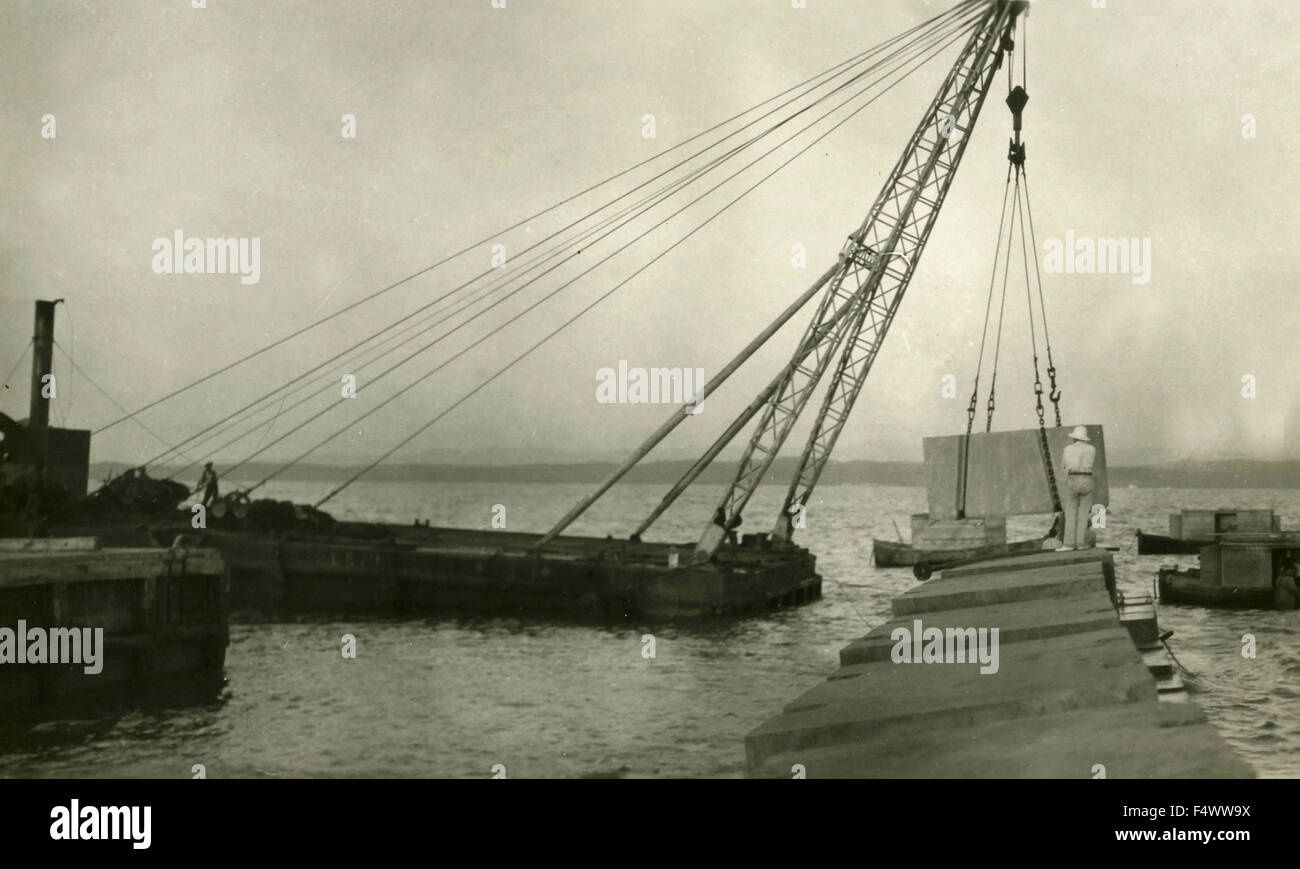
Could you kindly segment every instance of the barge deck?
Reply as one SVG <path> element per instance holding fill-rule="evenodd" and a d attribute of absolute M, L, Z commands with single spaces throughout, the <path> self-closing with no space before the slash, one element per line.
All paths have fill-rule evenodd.
<path fill-rule="evenodd" d="M 258 612 L 410 612 L 543 613 L 582 618 L 665 620 L 752 614 L 816 599 L 822 592 L 813 554 L 798 546 L 770 548 L 756 542 L 722 546 L 711 561 L 691 564 L 692 545 L 579 537 L 554 538 L 544 549 L 534 549 L 540 534 L 422 527 L 396 529 L 389 539 L 364 541 L 337 537 L 254 537 L 208 533 L 206 543 L 221 550 L 230 564 L 233 606 Z"/>
<path fill-rule="evenodd" d="M 536 615 L 587 620 L 647 619 L 651 621 L 751 615 L 820 599 L 822 586 L 813 553 L 795 544 L 770 545 L 766 535 L 745 534 L 735 543 L 723 542 L 710 560 L 692 564 L 695 543 L 642 542 L 608 537 L 558 536 L 539 548 L 540 533 L 343 521 L 312 525 L 305 522 L 279 530 L 248 528 L 228 519 L 210 519 L 208 529 L 193 530 L 187 520 L 171 516 L 127 521 L 81 521 L 57 527 L 58 535 L 93 535 L 116 546 L 167 547 L 180 537 L 192 548 L 212 547 L 223 555 L 229 567 L 231 605 L 236 616 L 275 617 L 292 614 L 449 613 Z"/>

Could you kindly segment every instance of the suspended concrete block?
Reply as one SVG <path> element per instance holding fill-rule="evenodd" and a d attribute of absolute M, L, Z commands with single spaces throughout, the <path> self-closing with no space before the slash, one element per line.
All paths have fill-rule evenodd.
<path fill-rule="evenodd" d="M 932 520 L 956 518 L 962 484 L 961 461 L 968 444 L 965 480 L 965 515 L 970 516 L 998 516 L 1051 513 L 1053 509 L 1037 429 L 1019 430 L 924 438 L 923 445 L 930 516 Z M 1094 504 L 1108 504 L 1108 491 L 1103 433 L 1101 425 L 1087 425 L 1091 445 L 1096 447 L 1092 500 Z M 1046 429 L 1051 458 L 1059 492 L 1065 497 L 1065 475 L 1062 470 L 1062 451 L 1070 441 L 1072 426 Z"/>

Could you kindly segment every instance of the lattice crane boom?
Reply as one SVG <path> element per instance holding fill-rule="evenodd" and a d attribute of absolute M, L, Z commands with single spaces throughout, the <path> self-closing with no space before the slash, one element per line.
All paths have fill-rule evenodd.
<path fill-rule="evenodd" d="M 795 511 L 806 504 L 858 396 L 912 276 L 957 169 L 995 75 L 1010 48 L 1016 18 L 1029 4 L 1020 0 L 993 0 L 971 35 L 912 136 L 862 225 L 851 235 L 841 253 L 839 270 L 828 284 L 814 316 L 794 354 L 799 363 L 790 365 L 764 408 L 734 476 L 696 548 L 696 557 L 709 558 L 729 531 L 739 526 L 742 512 L 773 461 L 838 349 L 839 361 L 777 521 L 774 537 L 783 541 L 792 535 Z"/>

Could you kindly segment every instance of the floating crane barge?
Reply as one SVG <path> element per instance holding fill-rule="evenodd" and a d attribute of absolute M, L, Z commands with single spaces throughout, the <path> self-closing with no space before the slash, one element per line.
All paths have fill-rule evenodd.
<path fill-rule="evenodd" d="M 370 523 L 337 523 L 326 532 L 253 533 L 216 527 L 201 532 L 173 519 L 157 521 L 76 523 L 50 528 L 55 537 L 84 536 L 94 531 L 105 544 L 117 547 L 159 545 L 171 540 L 176 547 L 213 549 L 222 553 L 229 577 L 231 609 L 238 615 L 285 615 L 299 613 L 540 613 L 581 618 L 672 620 L 755 614 L 820 598 L 822 582 L 813 553 L 796 545 L 774 549 L 752 534 L 719 547 L 712 560 L 691 561 L 692 543 L 636 542 L 607 538 L 562 536 L 538 550 L 539 534 Z"/>
<path fill-rule="evenodd" d="M 722 182 L 730 180 L 897 73 L 904 79 L 951 44 L 959 51 L 863 221 L 850 233 L 835 262 L 608 477 L 544 535 L 336 522 L 318 509 L 247 498 L 270 477 L 217 503 L 200 529 L 166 497 L 151 498 L 158 511 L 43 511 L 34 534 L 95 535 L 116 545 L 199 545 L 220 549 L 230 571 L 232 605 L 334 611 L 474 609 L 488 611 L 600 612 L 608 616 L 670 618 L 742 613 L 815 599 L 821 592 L 814 556 L 791 539 L 805 524 L 805 511 L 914 274 L 998 71 L 1013 54 L 1018 19 L 1029 5 L 1019 0 L 964 0 L 949 10 L 837 67 L 806 95 L 846 74 L 852 77 L 751 141 L 756 141 L 883 67 L 880 77 Z M 563 536 L 568 527 L 684 421 L 750 357 L 811 302 L 813 314 L 788 361 L 725 429 L 627 540 Z M 33 360 L 32 416 L 24 423 L 3 418 L 7 444 L 14 443 L 4 472 L 9 483 L 59 483 L 68 494 L 84 494 L 90 433 L 52 429 L 40 387 L 51 368 L 54 303 L 38 301 Z M 642 534 L 753 420 L 752 434 L 729 484 L 695 543 L 642 543 Z M 826 389 L 771 532 L 739 534 L 742 513 L 821 384 Z M 383 461 L 555 335 L 551 333 L 375 460 L 366 470 Z M 115 426 L 350 309 L 354 304 L 99 429 Z M 1019 120 L 1028 97 L 1020 85 L 1006 99 L 1016 122 L 1010 157 L 1019 183 L 1024 156 Z M 336 400 L 243 460 L 242 465 L 324 414 L 351 403 Z M 372 414 L 442 367 L 446 362 L 379 403 L 356 402 Z M 262 507 L 288 514 L 270 528 L 253 520 Z M 242 409 L 161 454 L 156 461 L 217 429 Z M 275 408 L 288 394 L 271 393 L 244 408 Z M 287 467 L 358 424 L 358 418 L 295 458 Z M 762 179 L 769 177 L 844 123 L 840 121 Z M 342 353 L 288 382 L 286 389 L 341 357 Z M 318 508 L 359 476 L 359 472 L 313 506 Z M 423 349 L 365 383 L 372 385 Z M 328 369 L 324 391 L 339 388 Z M 673 181 L 663 195 L 673 195 L 681 181 Z M 659 255 L 687 240 L 702 223 Z"/>
<path fill-rule="evenodd" d="M 256 540 L 238 536 L 213 538 L 213 544 L 227 555 L 232 573 L 232 605 L 281 612 L 334 610 L 417 611 L 535 612 L 620 618 L 671 619 L 750 614 L 810 601 L 822 593 L 813 555 L 800 546 L 775 552 L 754 545 L 726 546 L 710 562 L 670 565 L 674 552 L 689 552 L 690 544 L 641 543 L 582 537 L 561 537 L 540 554 L 533 549 L 540 535 L 424 527 L 424 540 L 395 532 L 390 543 L 319 539 Z"/>

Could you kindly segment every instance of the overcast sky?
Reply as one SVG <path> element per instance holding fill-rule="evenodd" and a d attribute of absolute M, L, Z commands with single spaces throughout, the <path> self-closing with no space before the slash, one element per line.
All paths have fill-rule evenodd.
<path fill-rule="evenodd" d="M 0 0 L 0 311 L 0 365 L 12 365 L 30 338 L 32 299 L 62 297 L 56 340 L 119 403 L 133 409 L 579 191 L 942 11 L 947 4 L 904 0 L 762 0 L 510 0 L 503 10 L 486 1 L 210 0 L 199 10 L 188 0 Z M 1154 0 L 1039 0 L 1028 21 L 1028 163 L 1039 239 L 1137 237 L 1151 242 L 1150 281 L 1126 275 L 1043 275 L 1066 422 L 1104 424 L 1112 462 L 1236 456 L 1300 458 L 1300 321 L 1294 300 L 1299 265 L 1296 172 L 1299 6 L 1286 0 L 1197 3 Z M 954 56 L 954 48 L 899 86 L 394 457 L 490 462 L 618 457 L 638 443 L 671 408 L 597 403 L 597 370 L 619 364 L 718 369 L 828 266 L 865 213 Z M 978 349 L 1006 163 L 1005 77 L 1000 75 L 926 252 L 836 454 L 837 458 L 920 459 L 922 436 L 961 431 Z M 487 268 L 492 253 L 487 245 L 141 417 L 158 434 L 176 441 Z M 378 456 L 712 212 L 655 233 L 644 251 L 613 261 L 322 449 L 317 458 L 363 460 Z M 787 359 L 807 318 L 801 315 L 656 453 L 656 458 L 699 453 Z M 290 457 L 350 421 L 561 281 L 559 273 L 387 378 L 348 402 L 267 455 Z M 245 286 L 236 275 L 155 275 L 152 243 L 175 233 L 260 239 L 260 281 Z M 1034 424 L 1023 283 L 1012 282 L 1002 351 L 997 428 Z M 121 414 L 58 354 L 56 422 L 95 429 Z M 95 436 L 92 458 L 143 461 L 161 448 L 131 422 Z M 500 239 L 510 255 L 586 212 L 590 196 Z M 227 464 L 288 430 L 289 417 L 216 456 Z M 27 361 L 4 393 L 4 412 L 27 416 Z M 341 136 L 342 115 L 356 116 L 356 139 Z M 42 138 L 42 116 L 55 115 L 57 138 Z M 957 398 L 942 397 L 943 375 L 956 376 Z M 793 246 L 806 246 L 807 268 L 792 267 Z M 1256 399 L 1242 397 L 1243 375 L 1255 377 Z M 318 382 L 337 383 L 344 368 L 332 365 Z M 645 114 L 655 115 L 655 139 L 642 136 Z M 1245 114 L 1254 115 L 1255 137 L 1243 136 Z"/>

